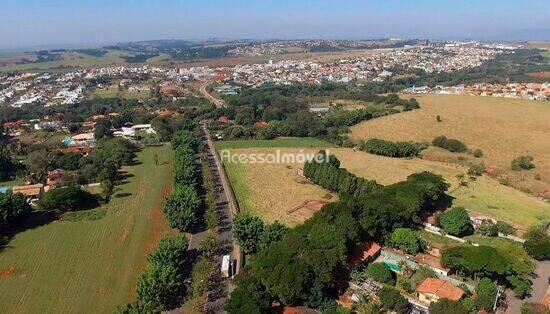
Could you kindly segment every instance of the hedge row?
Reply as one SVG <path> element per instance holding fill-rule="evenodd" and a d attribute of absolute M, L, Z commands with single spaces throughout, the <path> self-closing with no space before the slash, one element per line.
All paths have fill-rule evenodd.
<path fill-rule="evenodd" d="M 420 143 L 406 142 L 395 142 L 379 139 L 373 138 L 366 141 L 362 141 L 359 146 L 360 150 L 373 154 L 391 157 L 414 157 L 418 155 L 427 146 Z"/>

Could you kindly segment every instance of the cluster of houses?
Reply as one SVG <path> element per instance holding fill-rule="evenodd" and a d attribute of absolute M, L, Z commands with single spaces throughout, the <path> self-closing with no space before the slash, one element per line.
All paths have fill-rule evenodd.
<path fill-rule="evenodd" d="M 413 86 L 405 89 L 403 92 L 413 94 L 450 94 L 457 95 L 484 96 L 533 100 L 550 100 L 550 85 L 549 81 L 544 83 L 520 83 L 494 84 L 484 83 L 467 86 L 463 85 L 449 86 L 441 86 L 439 85 L 434 87 L 424 86 Z"/>
<path fill-rule="evenodd" d="M 374 242 L 363 242 L 358 244 L 347 260 L 348 267 L 353 268 L 372 263 L 381 263 L 386 265 L 389 269 L 397 274 L 410 277 L 412 274 L 409 270 L 415 271 L 421 267 L 426 267 L 432 270 L 437 274 L 438 278 L 434 278 L 428 277 L 418 284 L 413 293 L 404 294 L 414 310 L 418 313 L 427 313 L 430 304 L 441 299 L 448 299 L 454 301 L 460 301 L 466 294 L 462 287 L 466 287 L 474 291 L 474 287 L 461 281 L 456 278 L 451 276 L 449 269 L 441 265 L 439 250 L 433 247 L 427 254 L 418 254 L 411 258 L 397 250 L 382 247 L 378 244 Z M 359 302 L 361 297 L 365 297 L 377 299 L 376 292 L 382 288 L 382 285 L 368 278 L 357 281 L 351 281 L 348 290 L 338 298 L 338 303 L 343 306 L 350 308 L 354 302 Z"/>

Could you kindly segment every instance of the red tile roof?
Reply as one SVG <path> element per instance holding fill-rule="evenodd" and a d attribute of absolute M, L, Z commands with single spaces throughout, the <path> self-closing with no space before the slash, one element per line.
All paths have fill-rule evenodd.
<path fill-rule="evenodd" d="M 448 299 L 453 301 L 457 301 L 461 299 L 464 294 L 464 291 L 448 282 L 444 280 L 433 278 L 426 278 L 416 289 L 417 292 L 422 293 L 426 293 L 435 295 L 441 299 L 442 298 Z"/>
<path fill-rule="evenodd" d="M 369 259 L 378 255 L 381 250 L 381 246 L 374 242 L 360 242 L 355 248 L 350 256 L 348 256 L 347 263 L 349 267 L 354 267 Z"/>

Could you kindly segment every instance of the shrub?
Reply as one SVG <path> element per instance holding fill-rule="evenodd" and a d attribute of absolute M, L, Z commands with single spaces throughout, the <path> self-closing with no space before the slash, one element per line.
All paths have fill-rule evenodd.
<path fill-rule="evenodd" d="M 482 175 L 485 169 L 485 168 L 484 164 L 471 164 L 468 170 L 467 174 L 472 178 L 477 177 Z"/>
<path fill-rule="evenodd" d="M 498 292 L 497 289 L 497 285 L 487 278 L 482 278 L 476 287 L 476 291 L 477 295 L 474 301 L 478 310 L 482 310 L 483 309 L 487 311 L 492 311 L 495 300 Z"/>
<path fill-rule="evenodd" d="M 444 230 L 448 233 L 455 236 L 461 236 L 471 234 L 473 230 L 469 215 L 463 207 L 456 207 L 452 209 L 442 213 L 438 216 L 439 223 Z"/>
<path fill-rule="evenodd" d="M 480 149 L 475 149 L 473 152 L 473 156 L 477 158 L 479 158 L 483 156 L 483 151 Z"/>
<path fill-rule="evenodd" d="M 477 231 L 481 234 L 485 236 L 492 237 L 496 237 L 498 234 L 498 229 L 496 225 L 489 221 L 484 221 L 477 229 Z"/>
<path fill-rule="evenodd" d="M 234 218 L 233 224 L 233 230 L 236 239 L 240 246 L 248 253 L 255 252 L 258 248 L 259 241 L 262 234 L 264 230 L 264 225 L 262 221 L 259 217 L 253 216 L 247 213 L 241 213 Z"/>
<path fill-rule="evenodd" d="M 531 156 L 520 156 L 513 160 L 511 164 L 511 169 L 516 171 L 525 170 L 529 170 L 535 168 L 535 166 L 533 162 L 534 158 Z"/>
<path fill-rule="evenodd" d="M 444 136 L 440 136 L 433 139 L 432 143 L 433 145 L 447 150 L 451 152 L 458 152 L 462 153 L 467 151 L 467 146 L 463 143 L 460 141 L 456 139 L 448 139 L 448 138 Z"/>
<path fill-rule="evenodd" d="M 515 234 L 516 230 L 513 226 L 505 222 L 501 221 L 497 221 L 496 225 L 497 231 L 503 234 L 507 235 L 511 235 Z"/>
<path fill-rule="evenodd" d="M 394 277 L 392 272 L 388 266 L 382 263 L 373 263 L 369 265 L 367 269 L 367 273 L 376 281 L 383 283 L 389 284 L 393 284 L 395 281 Z"/>
<path fill-rule="evenodd" d="M 434 314 L 450 314 L 448 313 L 457 314 L 466 314 L 470 313 L 462 303 L 453 301 L 446 299 L 440 299 L 439 301 L 431 303 L 429 307 L 429 313 Z"/>

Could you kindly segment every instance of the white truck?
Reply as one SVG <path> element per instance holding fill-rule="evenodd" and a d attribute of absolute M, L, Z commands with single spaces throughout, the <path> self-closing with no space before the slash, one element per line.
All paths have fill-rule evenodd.
<path fill-rule="evenodd" d="M 227 278 L 231 276 L 231 262 L 230 255 L 224 255 L 222 258 L 221 271 L 222 275 Z"/>

